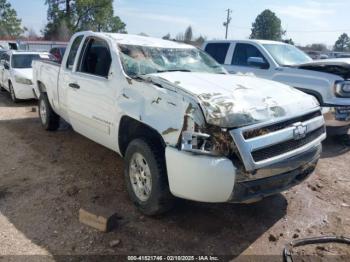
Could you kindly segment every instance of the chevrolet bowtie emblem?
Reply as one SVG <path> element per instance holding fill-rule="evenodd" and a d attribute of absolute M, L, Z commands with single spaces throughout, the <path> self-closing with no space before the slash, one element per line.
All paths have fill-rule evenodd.
<path fill-rule="evenodd" d="M 307 126 L 305 124 L 299 123 L 297 123 L 293 125 L 294 127 L 293 135 L 295 140 L 299 140 L 305 137 L 306 137 L 307 131 Z"/>

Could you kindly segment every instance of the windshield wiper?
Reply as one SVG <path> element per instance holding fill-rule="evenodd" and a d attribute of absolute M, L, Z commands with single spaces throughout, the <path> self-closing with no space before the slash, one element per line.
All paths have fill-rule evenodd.
<path fill-rule="evenodd" d="M 168 70 L 157 70 L 157 73 L 172 72 L 192 72 L 191 70 L 185 69 L 170 69 Z"/>

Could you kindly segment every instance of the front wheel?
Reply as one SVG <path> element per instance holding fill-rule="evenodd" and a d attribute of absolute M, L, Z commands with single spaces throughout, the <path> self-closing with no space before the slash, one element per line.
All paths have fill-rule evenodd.
<path fill-rule="evenodd" d="M 55 131 L 59 128 L 60 118 L 53 110 L 50 104 L 48 99 L 47 94 L 43 93 L 40 95 L 39 102 L 39 117 L 41 121 L 41 123 L 45 130 L 51 131 Z"/>
<path fill-rule="evenodd" d="M 164 155 L 156 146 L 141 139 L 135 139 L 128 146 L 125 156 L 125 162 L 126 162 L 124 174 L 128 192 L 131 199 L 141 212 L 147 215 L 155 215 L 163 213 L 169 210 L 172 206 L 175 198 L 171 195 L 168 184 L 165 164 Z"/>

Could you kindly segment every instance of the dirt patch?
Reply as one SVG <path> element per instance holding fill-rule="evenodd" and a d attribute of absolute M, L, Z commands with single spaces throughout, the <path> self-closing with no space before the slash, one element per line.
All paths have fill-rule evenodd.
<path fill-rule="evenodd" d="M 142 216 L 133 206 L 126 193 L 123 178 L 123 160 L 113 152 L 77 134 L 67 125 L 63 125 L 59 131 L 51 133 L 43 131 L 37 117 L 37 112 L 32 112 L 31 108 L 36 106 L 35 101 L 13 106 L 7 94 L 0 93 L 0 200 L 0 255 L 14 254 L 18 255 L 39 254 L 53 255 L 120 254 L 128 255 L 132 254 L 219 255 L 233 255 L 243 259 L 252 255 L 271 255 L 279 260 L 284 245 L 294 239 L 323 235 L 350 235 L 350 173 L 349 168 L 350 156 L 349 149 L 331 140 L 325 141 L 323 157 L 318 164 L 316 173 L 304 183 L 286 192 L 251 205 L 207 204 L 179 200 L 174 210 L 162 217 L 152 218 Z M 120 216 L 116 230 L 109 233 L 101 233 L 79 223 L 78 212 L 81 207 L 92 203 L 112 209 Z M 327 256 L 338 254 L 350 256 L 350 248 L 342 246 L 325 246 L 325 248 L 307 247 L 298 250 L 299 254 L 313 255 L 327 262 Z M 11 117 L 5 108 L 11 108 Z"/>

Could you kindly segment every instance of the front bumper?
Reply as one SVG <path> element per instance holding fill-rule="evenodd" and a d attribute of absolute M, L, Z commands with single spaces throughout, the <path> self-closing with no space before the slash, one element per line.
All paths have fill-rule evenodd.
<path fill-rule="evenodd" d="M 245 203 L 257 201 L 267 196 L 281 192 L 301 182 L 309 176 L 314 170 L 321 153 L 321 143 L 311 149 L 293 157 L 272 165 L 261 170 L 256 170 L 255 175 L 244 177 L 248 180 L 241 179 L 244 174 L 241 174 L 228 158 L 220 157 L 213 157 L 194 154 L 182 151 L 169 147 L 166 148 L 166 159 L 169 185 L 171 193 L 175 196 L 186 199 L 202 202 L 210 202 L 214 203 L 227 202 L 241 202 Z"/>
<path fill-rule="evenodd" d="M 240 182 L 235 185 L 235 187 L 232 198 L 231 197 L 230 202 L 237 203 L 250 203 L 258 201 L 268 196 L 276 194 L 286 190 L 300 183 L 310 176 L 313 172 L 318 161 L 315 161 L 305 166 L 287 173 L 252 181 Z"/>
<path fill-rule="evenodd" d="M 34 99 L 35 97 L 33 91 L 33 89 L 34 85 L 27 85 L 15 82 L 14 84 L 13 82 L 14 93 L 15 91 L 16 98 L 25 100 L 28 99 Z"/>
<path fill-rule="evenodd" d="M 349 129 L 350 129 L 350 107 L 336 107 L 332 108 L 327 108 L 326 112 L 324 113 L 325 123 L 326 121 L 327 132 L 330 136 L 347 134 Z"/>

